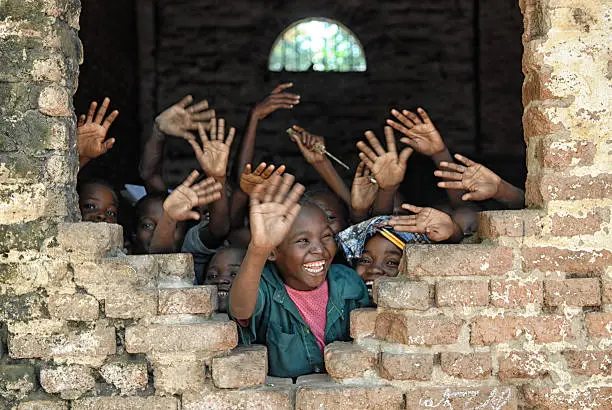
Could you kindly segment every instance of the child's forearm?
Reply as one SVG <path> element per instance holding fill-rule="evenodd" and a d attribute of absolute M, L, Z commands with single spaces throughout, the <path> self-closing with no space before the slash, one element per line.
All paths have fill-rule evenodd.
<path fill-rule="evenodd" d="M 163 192 L 166 188 L 161 175 L 162 164 L 165 141 L 165 135 L 159 129 L 157 125 L 153 126 L 152 134 L 145 144 L 139 166 L 139 173 L 144 182 L 148 190 Z"/>
<path fill-rule="evenodd" d="M 247 213 L 248 205 L 248 201 L 249 197 L 245 192 L 240 189 L 236 189 L 233 193 L 231 199 L 230 210 L 231 208 L 230 217 L 230 228 L 236 228 L 242 226 Z"/>
<path fill-rule="evenodd" d="M 524 191 L 516 187 L 502 179 L 499 187 L 494 199 L 504 204 L 510 209 L 520 209 L 524 208 L 525 204 L 525 196 Z"/>
<path fill-rule="evenodd" d="M 445 162 L 453 163 L 453 159 L 448 149 L 445 146 L 444 150 L 432 155 L 431 158 L 435 165 L 436 169 L 440 169 L 440 163 L 444 161 Z M 453 208 L 456 208 L 462 204 L 461 198 L 463 191 L 455 189 L 449 189 L 445 189 L 445 190 Z"/>
<path fill-rule="evenodd" d="M 212 249 L 221 245 L 223 241 L 229 233 L 230 228 L 229 215 L 229 205 L 225 189 L 224 187 L 221 192 L 221 198 L 210 205 L 210 221 L 208 225 L 200 230 L 199 235 L 201 241 L 207 248 Z"/>
<path fill-rule="evenodd" d="M 339 196 L 346 204 L 350 205 L 350 191 L 336 170 L 328 159 L 326 160 L 312 165 L 322 178 L 332 190 L 335 194 Z"/>
<path fill-rule="evenodd" d="M 170 253 L 175 251 L 174 246 L 174 237 L 177 221 L 171 218 L 165 213 L 164 213 L 157 224 L 152 237 L 149 252 L 152 253 Z"/>
<path fill-rule="evenodd" d="M 394 197 L 395 193 L 399 187 L 399 184 L 398 186 L 385 189 L 379 189 L 374 203 L 372 212 L 373 216 L 384 215 L 390 215 L 393 213 Z"/>
<path fill-rule="evenodd" d="M 256 137 L 256 133 L 259 119 L 251 112 L 249 119 L 246 132 L 243 138 L 237 160 L 235 169 L 236 183 L 239 186 L 241 174 L 247 164 L 253 161 Z"/>
<path fill-rule="evenodd" d="M 254 312 L 256 306 L 259 284 L 262 272 L 270 252 L 268 249 L 259 249 L 249 245 L 246 255 L 242 263 L 238 274 L 233 281 L 230 291 L 229 298 L 229 307 L 231 315 L 238 320 L 246 320 L 251 318 Z"/>

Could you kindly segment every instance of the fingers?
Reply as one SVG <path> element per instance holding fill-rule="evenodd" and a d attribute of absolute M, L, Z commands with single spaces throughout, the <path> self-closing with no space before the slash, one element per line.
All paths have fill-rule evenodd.
<path fill-rule="evenodd" d="M 410 211 L 416 214 L 417 214 L 423 210 L 423 208 L 410 204 L 409 204 L 405 203 L 407 204 L 402 204 L 402 206 L 401 207 L 406 210 Z"/>
<path fill-rule="evenodd" d="M 184 181 L 182 184 L 183 186 L 187 187 L 191 187 L 193 184 L 197 179 L 199 175 L 199 173 L 197 170 L 193 170 L 189 175 Z"/>
<path fill-rule="evenodd" d="M 199 220 L 200 218 L 200 213 L 195 211 L 188 211 L 186 214 L 186 219 Z"/>
<path fill-rule="evenodd" d="M 199 144 L 195 139 L 191 140 L 188 140 L 189 143 L 192 147 L 195 154 L 198 159 L 203 153 L 202 149 Z M 204 140 L 205 136 L 201 138 Z"/>
<path fill-rule="evenodd" d="M 464 173 L 467 169 L 467 168 L 461 165 L 450 162 L 445 161 L 441 161 L 443 162 L 440 162 L 439 167 L 440 170 L 457 172 L 460 173 Z"/>
<path fill-rule="evenodd" d="M 361 152 L 359 154 L 359 158 L 364 162 L 369 169 L 372 169 L 374 165 L 374 163 L 365 153 Z"/>
<path fill-rule="evenodd" d="M 191 120 L 194 121 L 209 121 L 216 116 L 216 113 L 214 109 L 210 109 L 209 111 L 208 109 L 204 111 L 203 112 L 191 114 Z"/>
<path fill-rule="evenodd" d="M 274 165 L 269 165 L 268 167 L 264 168 L 262 175 L 263 179 L 267 179 L 274 173 L 275 167 Z M 281 175 L 283 174 L 278 174 Z"/>
<path fill-rule="evenodd" d="M 209 140 L 206 132 L 202 123 L 198 123 L 198 132 L 202 143 L 208 142 Z M 212 133 L 214 129 L 215 128 L 211 128 L 211 139 L 212 137 Z M 211 124 L 215 122 L 215 120 L 214 118 L 211 122 Z"/>
<path fill-rule="evenodd" d="M 398 120 L 409 129 L 410 128 L 414 127 L 415 124 L 408 118 L 404 115 L 398 111 L 392 108 L 391 113 L 397 120 Z M 390 121 L 392 120 L 387 120 Z"/>
<path fill-rule="evenodd" d="M 419 117 L 419 116 L 408 110 L 403 110 L 402 113 L 405 116 L 416 125 L 421 124 L 423 123 Z"/>
<path fill-rule="evenodd" d="M 244 169 L 242 174 L 245 175 L 250 174 L 252 169 L 252 167 L 250 163 L 248 163 L 245 165 L 245 169 Z"/>
<path fill-rule="evenodd" d="M 464 194 L 463 194 L 461 199 L 465 201 L 478 200 L 480 199 L 478 198 L 477 198 L 475 193 L 469 192 Z"/>
<path fill-rule="evenodd" d="M 180 133 L 180 136 L 186 140 L 188 141 L 193 140 L 195 141 L 196 140 L 196 136 L 192 133 L 187 131 L 183 131 L 185 132 Z"/>
<path fill-rule="evenodd" d="M 265 188 L 262 197 L 261 202 L 266 203 L 271 202 L 277 191 L 281 183 L 283 177 L 273 175 L 268 181 L 270 182 L 266 184 L 261 184 L 257 186 L 264 186 Z"/>
<path fill-rule="evenodd" d="M 110 99 L 107 97 L 105 97 L 102 104 L 99 109 L 94 120 L 95 123 L 100 124 L 101 124 L 110 103 Z"/>
<path fill-rule="evenodd" d="M 267 166 L 265 162 L 263 162 L 259 164 L 253 173 L 254 175 L 259 176 L 263 173 Z M 250 164 L 248 164 L 249 169 L 251 168 Z"/>
<path fill-rule="evenodd" d="M 274 197 L 273 202 L 278 203 L 282 203 L 286 201 L 287 194 L 294 184 L 295 178 L 292 174 L 285 174 L 282 178 L 279 188 L 276 193 Z"/>
<path fill-rule="evenodd" d="M 433 172 L 435 176 L 442 178 L 449 181 L 461 181 L 463 178 L 463 173 L 448 171 L 437 170 Z"/>
<path fill-rule="evenodd" d="M 285 173 L 286 167 L 283 165 L 281 165 L 276 171 L 276 175 L 283 175 L 284 171 Z"/>
<path fill-rule="evenodd" d="M 83 114 L 79 116 L 77 123 L 77 127 L 80 127 L 85 124 L 87 118 L 85 114 Z"/>
<path fill-rule="evenodd" d="M 86 121 L 87 122 L 92 122 L 97 107 L 97 103 L 96 101 L 92 101 L 90 104 L 89 110 L 87 114 Z"/>
<path fill-rule="evenodd" d="M 235 128 L 233 127 L 231 127 L 228 133 L 228 136 L 226 140 L 225 141 L 225 145 L 228 145 L 226 146 L 230 147 L 234 139 L 235 135 Z M 220 137 L 223 138 L 223 136 Z"/>
<path fill-rule="evenodd" d="M 357 167 L 354 179 L 364 176 L 364 172 L 366 167 L 364 162 L 362 160 Z"/>
<path fill-rule="evenodd" d="M 437 187 L 448 189 L 464 189 L 463 182 L 461 181 L 441 181 L 437 183 Z"/>
<path fill-rule="evenodd" d="M 389 126 L 407 136 L 409 136 L 409 129 L 405 127 L 405 126 L 394 121 L 389 119 L 387 119 L 386 122 Z"/>
<path fill-rule="evenodd" d="M 180 101 L 175 104 L 176 105 L 182 108 L 184 108 L 188 106 L 193 101 L 193 97 L 190 95 L 186 95 L 188 96 L 183 97 Z"/>
<path fill-rule="evenodd" d="M 375 161 L 378 157 L 378 156 L 367 144 L 362 141 L 358 141 L 356 145 L 359 150 L 372 161 Z"/>
<path fill-rule="evenodd" d="M 406 147 L 400 152 L 399 159 L 400 163 L 405 164 L 414 151 L 412 148 L 408 147 Z"/>
<path fill-rule="evenodd" d="M 217 122 L 217 127 L 216 134 L 212 135 L 213 131 L 211 129 L 211 140 L 219 140 L 223 141 L 225 137 L 225 120 L 221 117 Z"/>
<path fill-rule="evenodd" d="M 301 207 L 298 202 L 305 190 L 304 185 L 297 183 L 293 187 L 287 196 L 284 205 L 288 207 L 287 212 L 287 219 L 292 221 L 296 218 L 300 211 Z"/>
<path fill-rule="evenodd" d="M 296 131 L 300 133 L 307 132 L 305 129 L 297 125 L 293 125 L 292 128 Z"/>
<path fill-rule="evenodd" d="M 207 100 L 202 100 L 187 109 L 188 113 L 199 113 L 202 111 L 208 110 L 209 108 L 209 104 Z"/>
<path fill-rule="evenodd" d="M 369 143 L 377 154 L 380 155 L 384 155 L 386 152 L 373 132 L 369 130 L 365 132 L 365 136 Z"/>
<path fill-rule="evenodd" d="M 272 90 L 271 94 L 276 94 L 282 92 L 282 91 L 291 87 L 293 87 L 294 84 L 291 82 L 287 83 L 284 83 L 277 85 L 273 91 Z"/>
<path fill-rule="evenodd" d="M 390 152 L 396 153 L 397 152 L 395 140 L 395 136 L 393 132 L 393 129 L 389 126 L 385 126 L 384 128 L 384 132 L 386 139 L 387 147 L 387 151 Z"/>
<path fill-rule="evenodd" d="M 111 138 L 109 139 L 103 143 L 104 148 L 104 152 L 106 152 L 111 149 L 114 144 L 116 140 L 113 138 Z"/>
<path fill-rule="evenodd" d="M 417 110 L 421 117 L 424 123 L 432 123 L 432 122 L 426 111 L 422 108 L 420 106 Z"/>
<path fill-rule="evenodd" d="M 119 114 L 119 111 L 117 110 L 113 110 L 110 115 L 104 119 L 104 122 L 102 123 L 102 127 L 108 130 L 108 129 Z"/>
<path fill-rule="evenodd" d="M 464 164 L 469 167 L 477 165 L 477 163 L 473 161 L 466 157 L 459 154 L 455 154 L 454 156 L 456 159 Z"/>

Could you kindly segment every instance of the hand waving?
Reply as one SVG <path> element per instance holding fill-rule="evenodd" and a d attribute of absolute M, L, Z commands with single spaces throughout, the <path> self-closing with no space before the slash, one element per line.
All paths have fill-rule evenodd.
<path fill-rule="evenodd" d="M 264 183 L 269 178 L 273 175 L 275 169 L 274 165 L 266 166 L 266 162 L 261 162 L 253 172 L 251 164 L 247 164 L 240 178 L 240 189 L 248 195 L 250 195 L 257 185 Z M 276 171 L 276 175 L 282 175 L 286 168 L 283 164 Z"/>
<path fill-rule="evenodd" d="M 202 147 L 194 140 L 189 140 L 201 167 L 209 177 L 214 177 L 218 182 L 225 182 L 227 165 L 230 149 L 235 133 L 235 128 L 231 126 L 226 139 L 225 134 L 225 119 L 220 119 L 217 121 L 214 117 L 211 121 L 210 140 L 208 137 L 203 125 L 200 123 L 198 128 L 201 141 L 202 141 Z"/>
<path fill-rule="evenodd" d="M 439 188 L 462 189 L 470 192 L 463 194 L 463 201 L 474 200 L 478 201 L 493 198 L 497 193 L 501 184 L 502 180 L 497 174 L 482 165 L 471 160 L 459 154 L 455 154 L 455 158 L 466 166 L 453 163 L 443 162 L 440 163 L 440 170 L 435 170 L 434 175 L 445 180 L 437 183 Z"/>
<path fill-rule="evenodd" d="M 110 138 L 105 141 L 108 130 L 112 123 L 117 117 L 119 113 L 117 110 L 112 111 L 105 119 L 104 117 L 111 101 L 106 97 L 96 114 L 96 109 L 99 104 L 95 101 L 91 102 L 87 116 L 80 115 L 77 126 L 77 145 L 81 166 L 90 160 L 99 156 L 111 149 L 115 142 L 115 138 Z"/>
<path fill-rule="evenodd" d="M 255 106 L 252 113 L 258 120 L 262 120 L 272 113 L 279 109 L 291 109 L 300 102 L 300 95 L 283 92 L 284 90 L 293 86 L 293 83 L 283 83 L 285 84 L 280 84 L 273 90 L 269 96 Z"/>
<path fill-rule="evenodd" d="M 351 189 L 351 209 L 357 213 L 366 213 L 373 204 L 376 198 L 378 187 L 377 183 L 372 182 L 371 171 L 366 167 L 364 162 L 362 160 L 357 168 Z"/>
<path fill-rule="evenodd" d="M 303 128 L 293 124 L 293 129 L 299 133 L 291 136 L 291 140 L 295 142 L 307 162 L 312 165 L 325 161 L 326 157 L 324 153 L 315 150 L 315 144 L 325 145 L 323 137 L 310 134 L 308 131 Z"/>
<path fill-rule="evenodd" d="M 194 170 L 185 180 L 182 184 L 177 187 L 166 199 L 163 204 L 164 212 L 171 218 L 177 221 L 181 221 L 191 219 L 200 220 L 200 213 L 193 210 L 193 208 L 211 203 L 221 198 L 222 185 L 213 178 L 210 177 L 198 183 L 194 184 L 199 175 L 198 171 Z"/>
<path fill-rule="evenodd" d="M 189 141 L 196 140 L 196 136 L 190 131 L 197 131 L 200 122 L 206 130 L 210 129 L 211 120 L 215 117 L 215 111 L 209 108 L 208 102 L 205 100 L 201 101 L 194 105 L 189 106 L 193 101 L 192 95 L 188 95 L 180 101 L 165 110 L 156 117 L 155 123 L 164 134 L 181 137 Z"/>
<path fill-rule="evenodd" d="M 250 214 L 251 242 L 252 246 L 262 249 L 267 252 L 271 251 L 282 242 L 302 207 L 297 203 L 304 191 L 304 186 L 298 183 L 294 185 L 295 178 L 289 174 L 282 175 L 272 175 L 268 183 L 258 185 L 253 191 L 250 198 Z"/>
<path fill-rule="evenodd" d="M 388 152 L 384 149 L 372 131 L 366 131 L 365 136 L 371 146 L 369 146 L 361 140 L 357 144 L 357 148 L 360 150 L 359 157 L 371 171 L 377 181 L 380 188 L 383 189 L 396 188 L 402 181 L 406 171 L 406 164 L 408 159 L 413 152 L 413 148 L 404 148 L 398 156 L 395 141 L 395 137 L 391 127 L 386 126 L 384 130 L 386 138 Z"/>
<path fill-rule="evenodd" d="M 446 240 L 453 236 L 454 230 L 454 223 L 451 217 L 447 214 L 433 208 L 423 208 L 408 204 L 403 204 L 402 208 L 415 213 L 414 215 L 408 215 L 392 216 L 389 223 L 394 229 L 400 232 L 421 233 L 425 234 L 433 241 L 438 242 Z"/>
<path fill-rule="evenodd" d="M 407 110 L 403 110 L 402 113 L 394 109 L 390 112 L 401 123 L 397 123 L 389 118 L 386 123 L 406 136 L 399 140 L 408 145 L 418 152 L 430 156 L 438 153 L 444 151 L 446 147 L 440 134 L 424 109 L 418 108 L 417 110 L 421 117 Z"/>

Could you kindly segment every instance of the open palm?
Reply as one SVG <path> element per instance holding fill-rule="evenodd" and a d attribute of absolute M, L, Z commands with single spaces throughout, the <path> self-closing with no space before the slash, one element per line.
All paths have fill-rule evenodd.
<path fill-rule="evenodd" d="M 191 131 L 197 131 L 199 123 L 203 124 L 205 129 L 209 129 L 211 124 L 211 119 L 215 117 L 215 111 L 209 108 L 208 102 L 204 100 L 190 106 L 193 101 L 193 97 L 188 95 L 180 101 L 163 111 L 155 120 L 156 123 L 160 130 L 165 134 L 183 138 L 189 141 L 197 139 Z"/>
<path fill-rule="evenodd" d="M 354 211 L 361 212 L 367 212 L 373 204 L 376 198 L 378 187 L 371 176 L 370 170 L 366 167 L 364 162 L 362 160 L 357 168 L 351 189 L 351 207 Z"/>
<path fill-rule="evenodd" d="M 194 140 L 189 141 L 193 148 L 197 159 L 200 165 L 207 175 L 220 181 L 224 181 L 226 176 L 226 172 L 230 149 L 235 133 L 235 129 L 231 127 L 225 139 L 225 119 L 220 119 L 217 121 L 214 117 L 211 121 L 210 139 L 201 123 L 199 126 L 199 132 L 202 143 L 202 147 Z"/>
<path fill-rule="evenodd" d="M 108 131 L 112 123 L 118 116 L 119 113 L 116 109 L 105 118 L 106 112 L 110 103 L 110 98 L 105 98 L 96 114 L 96 110 L 98 103 L 95 101 L 91 102 L 87 116 L 81 115 L 78 122 L 77 133 L 77 143 L 80 161 L 84 162 L 97 157 L 105 153 L 115 144 L 115 138 L 106 139 Z"/>
<path fill-rule="evenodd" d="M 451 217 L 447 214 L 434 208 L 420 207 L 408 204 L 403 204 L 401 208 L 414 212 L 414 215 L 407 215 L 393 216 L 388 223 L 396 230 L 400 232 L 420 233 L 425 234 L 433 241 L 438 242 L 449 239 L 453 235 L 454 229 L 454 223 Z"/>
<path fill-rule="evenodd" d="M 410 146 L 419 153 L 430 156 L 445 150 L 445 144 L 440 134 L 424 109 L 418 107 L 418 112 L 420 116 L 404 109 L 401 113 L 394 109 L 390 112 L 400 123 L 388 119 L 386 123 L 405 136 L 399 140 Z"/>
<path fill-rule="evenodd" d="M 493 198 L 497 193 L 502 180 L 499 176 L 492 171 L 481 164 L 475 162 L 459 154 L 455 154 L 455 158 L 465 165 L 446 162 L 441 162 L 439 166 L 441 169 L 434 172 L 435 175 L 444 179 L 444 181 L 439 182 L 438 186 L 442 188 L 461 189 L 470 191 L 462 196 L 462 200 L 474 200 L 478 201 Z"/>
<path fill-rule="evenodd" d="M 275 165 L 267 165 L 264 161 L 258 165 L 258 166 L 253 172 L 251 164 L 247 164 L 240 178 L 240 189 L 248 195 L 250 195 L 257 185 L 264 183 L 275 172 Z M 276 171 L 276 175 L 282 175 L 286 169 L 284 165 L 281 165 Z"/>
<path fill-rule="evenodd" d="M 171 218 L 177 221 L 192 219 L 198 220 L 200 217 L 200 213 L 193 210 L 193 208 L 211 203 L 221 198 L 222 185 L 211 177 L 196 184 L 193 184 L 200 174 L 194 170 L 181 185 L 178 186 L 166 199 L 163 204 L 164 212 Z"/>

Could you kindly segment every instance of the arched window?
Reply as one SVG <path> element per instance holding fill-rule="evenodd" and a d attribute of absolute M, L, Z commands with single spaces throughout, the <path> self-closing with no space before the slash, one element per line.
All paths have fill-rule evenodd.
<path fill-rule="evenodd" d="M 287 71 L 298 72 L 311 71 L 364 72 L 367 68 L 364 50 L 356 36 L 345 26 L 338 22 L 322 18 L 309 18 L 295 22 L 282 32 L 275 42 L 269 57 L 269 71 Z"/>

